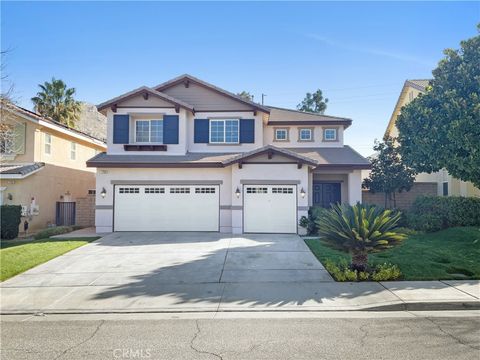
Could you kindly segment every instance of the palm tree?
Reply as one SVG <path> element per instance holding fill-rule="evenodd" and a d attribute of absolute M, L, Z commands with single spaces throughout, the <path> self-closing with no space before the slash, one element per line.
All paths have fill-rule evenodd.
<path fill-rule="evenodd" d="M 369 253 L 376 252 L 390 248 L 398 244 L 407 237 L 396 228 L 401 216 L 399 212 L 395 213 L 391 210 L 384 210 L 383 208 L 370 205 L 363 205 L 358 203 L 353 206 L 347 204 L 337 205 L 332 205 L 332 209 L 324 213 L 317 221 L 319 228 L 319 235 L 332 246 L 336 248 L 350 253 L 352 258 L 351 263 L 352 270 L 365 271 L 367 267 Z"/>
<path fill-rule="evenodd" d="M 39 84 L 41 91 L 38 92 L 36 96 L 31 99 L 35 106 L 35 111 L 58 122 L 71 127 L 75 127 L 75 124 L 79 117 L 81 109 L 81 103 L 75 100 L 73 96 L 75 93 L 75 88 L 67 88 L 66 84 L 61 80 L 57 80 L 53 77 L 51 82 L 44 82 L 44 84 Z"/>

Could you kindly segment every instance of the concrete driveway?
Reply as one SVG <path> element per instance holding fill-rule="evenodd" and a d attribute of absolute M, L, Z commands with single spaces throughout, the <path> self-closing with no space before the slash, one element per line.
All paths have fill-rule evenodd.
<path fill-rule="evenodd" d="M 155 308 L 219 308 L 222 297 L 227 303 L 254 304 L 302 303 L 311 296 L 304 296 L 298 287 L 312 288 L 333 281 L 329 274 L 308 249 L 303 240 L 297 235 L 284 235 L 260 234 L 236 236 L 230 234 L 208 233 L 175 233 L 127 232 L 110 234 L 92 243 L 70 252 L 2 283 L 2 311 L 37 310 L 47 311 L 78 310 L 124 310 L 130 308 L 150 309 Z"/>

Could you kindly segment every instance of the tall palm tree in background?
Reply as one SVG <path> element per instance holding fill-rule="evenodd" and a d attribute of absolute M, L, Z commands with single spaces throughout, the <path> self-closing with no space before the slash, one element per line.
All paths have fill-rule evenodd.
<path fill-rule="evenodd" d="M 73 98 L 75 92 L 75 88 L 67 88 L 66 84 L 61 80 L 57 80 L 53 77 L 51 82 L 46 82 L 43 84 L 39 84 L 40 90 L 35 97 L 31 99 L 35 106 L 35 111 L 46 117 L 49 117 L 60 123 L 71 127 L 75 127 L 75 123 L 79 119 L 81 108 L 81 103 Z"/>

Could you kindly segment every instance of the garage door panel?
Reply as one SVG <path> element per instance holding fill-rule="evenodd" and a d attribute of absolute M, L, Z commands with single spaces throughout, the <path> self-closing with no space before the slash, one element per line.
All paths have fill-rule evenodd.
<path fill-rule="evenodd" d="M 152 185 L 146 186 L 131 186 L 118 186 L 115 192 L 115 231 L 218 231 L 219 225 L 219 186 L 156 186 Z M 125 190 L 130 188 L 134 190 Z"/>
<path fill-rule="evenodd" d="M 297 211 L 296 186 L 267 185 L 249 186 L 244 187 L 244 232 L 273 233 L 297 233 Z"/>

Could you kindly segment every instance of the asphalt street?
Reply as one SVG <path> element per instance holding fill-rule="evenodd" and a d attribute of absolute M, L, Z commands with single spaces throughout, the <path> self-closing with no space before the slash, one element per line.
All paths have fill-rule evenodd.
<path fill-rule="evenodd" d="M 424 315 L 405 313 L 351 315 L 344 313 L 339 315 L 279 314 L 271 317 L 262 315 L 225 315 L 221 318 L 191 318 L 171 315 L 166 318 L 156 318 L 154 314 L 92 317 L 81 315 L 72 318 L 59 316 L 14 318 L 3 315 L 1 325 L 1 359 L 10 359 L 212 359 L 367 359 L 436 360 L 449 359 L 468 360 L 480 358 L 480 319 L 478 312 L 463 312 L 446 314 L 441 312 Z"/>

